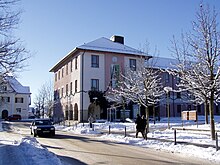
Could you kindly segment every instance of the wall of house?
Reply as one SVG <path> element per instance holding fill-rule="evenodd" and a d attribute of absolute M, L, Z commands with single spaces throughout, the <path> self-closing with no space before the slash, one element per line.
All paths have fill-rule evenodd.
<path fill-rule="evenodd" d="M 113 67 L 114 65 L 118 65 L 119 67 L 119 71 L 120 73 L 124 65 L 124 56 L 120 54 L 110 53 L 105 53 L 105 90 L 107 90 L 108 86 L 111 85 L 111 82 L 113 78 L 112 75 Z"/>
<path fill-rule="evenodd" d="M 29 94 L 15 94 L 12 100 L 12 103 L 14 103 L 13 114 L 20 114 L 23 119 L 28 118 L 29 104 Z M 15 98 L 23 98 L 23 103 L 15 103 Z M 17 109 L 21 109 L 22 110 L 18 112 Z"/>
<path fill-rule="evenodd" d="M 66 61 L 66 63 L 63 63 L 59 70 L 58 70 L 62 76 L 62 68 L 64 71 L 64 76 L 55 82 L 55 90 L 62 89 L 64 90 L 62 99 L 60 97 L 60 104 L 63 114 L 65 113 L 66 106 L 70 107 L 70 103 L 75 110 L 76 104 L 79 111 L 78 116 L 78 121 L 87 121 L 88 117 L 88 107 L 90 104 L 90 100 L 87 92 L 91 89 L 91 79 L 99 79 L 99 90 L 106 91 L 111 82 L 112 78 L 112 69 L 114 65 L 119 65 L 119 72 L 123 69 L 129 68 L 129 59 L 137 59 L 136 63 L 137 67 L 141 66 L 138 59 L 141 59 L 137 56 L 120 54 L 104 52 L 88 51 L 82 51 L 75 54 Z M 169 104 L 170 110 L 170 116 L 180 117 L 183 110 L 188 110 L 190 105 L 192 110 L 196 108 L 181 94 L 181 98 L 177 98 L 177 93 L 171 92 L 168 100 L 166 95 L 161 96 L 161 100 L 157 109 L 159 112 L 160 117 L 167 117 L 167 104 Z M 176 89 L 176 83 L 179 83 L 177 78 L 167 74 L 165 71 L 160 73 L 162 83 L 164 87 L 167 86 L 171 87 L 172 89 Z M 99 55 L 99 68 L 91 68 L 91 55 Z M 73 84 L 72 88 L 73 94 L 68 93 L 66 98 L 66 84 L 68 84 L 70 92 L 70 82 L 74 83 Z M 77 93 L 75 93 L 75 80 L 77 80 L 77 87 L 78 85 Z M 78 56 L 77 60 L 78 60 L 77 67 L 79 68 L 75 69 L 75 64 L 76 56 Z M 71 73 L 70 66 L 70 61 L 72 61 L 72 66 L 73 68 Z M 66 74 L 66 66 L 68 62 L 68 74 Z M 200 114 L 204 114 L 203 108 L 202 106 Z M 82 68 L 82 60 L 83 62 L 83 71 Z M 178 107 L 182 107 L 179 110 Z"/>
<path fill-rule="evenodd" d="M 79 107 L 80 102 L 78 101 L 80 97 L 80 93 L 75 93 L 75 80 L 77 80 L 77 91 L 81 90 L 80 89 L 80 69 L 81 71 L 80 64 L 80 53 L 78 53 L 73 56 L 72 56 L 64 62 L 56 72 L 54 74 L 56 75 L 53 77 L 56 77 L 54 81 L 54 90 L 59 96 L 56 100 L 55 105 L 54 116 L 55 120 L 62 120 L 67 117 L 65 112 L 66 110 L 69 111 L 71 106 L 72 108 L 76 103 Z M 70 91 L 70 85 L 72 81 L 72 94 Z M 66 86 L 68 83 L 68 92 L 66 92 Z M 63 90 L 63 95 L 62 92 L 62 88 Z M 72 62 L 72 66 L 71 64 Z M 59 75 L 60 73 L 60 77 Z"/>
<path fill-rule="evenodd" d="M 8 83 L 7 86 L 7 91 L 1 91 L 0 108 L 0 118 L 2 118 L 2 111 L 6 110 L 8 112 L 8 116 L 12 115 L 13 114 L 20 114 L 23 120 L 24 119 L 28 118 L 28 113 L 30 101 L 30 94 L 19 94 L 14 91 Z M 16 103 L 15 100 L 16 97 L 23 98 L 23 102 L 19 103 Z M 7 99 L 8 97 L 9 99 L 9 100 Z"/>

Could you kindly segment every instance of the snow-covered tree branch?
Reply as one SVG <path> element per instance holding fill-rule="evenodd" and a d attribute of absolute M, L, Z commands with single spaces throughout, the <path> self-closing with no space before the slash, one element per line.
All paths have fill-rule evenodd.
<path fill-rule="evenodd" d="M 193 31 L 189 33 L 182 34 L 180 44 L 174 37 L 172 44 L 172 52 L 178 61 L 178 64 L 176 64 L 176 69 L 173 69 L 170 73 L 180 76 L 181 80 L 180 84 L 178 85 L 179 89 L 186 91 L 194 95 L 195 101 L 199 103 L 204 103 L 209 104 L 210 121 L 211 129 L 211 135 L 213 140 L 215 139 L 214 116 L 213 117 L 214 109 L 214 103 L 217 103 L 219 100 L 220 83 L 219 74 L 220 44 L 220 34 L 217 28 L 217 15 L 215 10 L 211 11 L 209 6 L 204 7 L 201 3 L 199 11 L 196 14 L 196 21 L 193 22 Z"/>

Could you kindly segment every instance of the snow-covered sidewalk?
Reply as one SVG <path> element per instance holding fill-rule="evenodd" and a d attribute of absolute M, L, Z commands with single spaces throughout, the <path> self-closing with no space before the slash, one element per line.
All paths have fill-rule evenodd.
<path fill-rule="evenodd" d="M 43 164 L 48 165 L 60 165 L 62 164 L 59 158 L 54 154 L 50 152 L 45 148 L 40 145 L 36 139 L 37 138 L 29 137 L 24 137 L 20 134 L 16 134 L 8 133 L 2 130 L 2 123 L 0 120 L 0 164 L 3 165 L 10 165 L 14 164 L 19 165 L 39 165 Z"/>

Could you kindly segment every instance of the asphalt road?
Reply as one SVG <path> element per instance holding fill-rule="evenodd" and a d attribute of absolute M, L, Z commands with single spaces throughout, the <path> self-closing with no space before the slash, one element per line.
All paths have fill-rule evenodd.
<path fill-rule="evenodd" d="M 117 143 L 104 140 L 96 136 L 92 136 L 86 135 L 87 136 L 73 134 L 68 132 L 57 131 L 55 137 L 37 137 L 37 139 L 43 146 L 48 148 L 48 150 L 56 154 L 61 160 L 64 165 L 87 165 L 85 164 L 94 165 L 166 165 L 170 164 L 181 165 L 213 165 L 213 163 L 207 161 L 192 157 L 185 157 L 182 155 L 165 152 L 159 151 L 149 148 L 143 148 L 135 146 Z M 10 129 L 13 134 L 16 133 L 12 130 L 21 130 L 23 136 L 30 136 L 30 131 L 29 127 L 30 123 L 20 123 L 15 122 L 11 124 L 14 126 Z"/>

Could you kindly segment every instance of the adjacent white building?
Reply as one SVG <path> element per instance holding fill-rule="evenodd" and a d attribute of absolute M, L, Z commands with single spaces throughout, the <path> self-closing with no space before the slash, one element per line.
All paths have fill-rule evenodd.
<path fill-rule="evenodd" d="M 7 76 L 9 77 L 4 78 L 4 80 L 1 80 L 0 87 L 0 118 L 3 119 L 10 115 L 14 114 L 18 114 L 21 115 L 22 119 L 27 118 L 28 118 L 29 108 L 30 103 L 31 105 L 31 98 L 30 87 L 26 86 L 24 86 L 18 82 L 18 80 L 12 76 Z"/>

